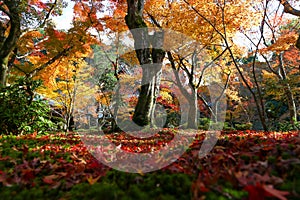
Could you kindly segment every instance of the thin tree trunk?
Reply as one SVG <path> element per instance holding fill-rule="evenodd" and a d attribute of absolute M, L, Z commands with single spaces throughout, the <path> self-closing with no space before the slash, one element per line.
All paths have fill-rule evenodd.
<path fill-rule="evenodd" d="M 6 85 L 6 81 L 8 72 L 8 57 L 4 58 L 0 58 L 0 68 L 1 66 L 0 71 L 0 87 L 1 85 L 4 86 Z"/>
<path fill-rule="evenodd" d="M 298 38 L 296 42 L 296 45 L 295 45 L 300 51 L 300 34 L 299 32 Z"/>
<path fill-rule="evenodd" d="M 291 88 L 288 82 L 288 78 L 287 77 L 286 72 L 283 61 L 283 53 L 280 53 L 279 58 L 280 62 L 279 66 L 280 70 L 280 76 L 283 82 L 284 82 L 284 86 L 285 94 L 287 98 L 287 100 L 289 111 L 290 117 L 290 121 L 292 125 L 295 125 L 295 122 L 297 122 L 297 109 L 295 104 L 295 100 L 293 94 L 291 90 Z"/>

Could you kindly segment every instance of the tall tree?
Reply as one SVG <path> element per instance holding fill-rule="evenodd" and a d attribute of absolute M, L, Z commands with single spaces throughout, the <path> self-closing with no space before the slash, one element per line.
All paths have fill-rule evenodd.
<path fill-rule="evenodd" d="M 238 73 L 246 87 L 250 92 L 253 97 L 256 104 L 257 109 L 260 121 L 261 121 L 264 130 L 268 130 L 268 127 L 267 127 L 263 101 L 261 97 L 260 86 L 256 83 L 256 88 L 258 92 L 258 94 L 254 91 L 252 87 L 252 83 L 249 83 L 247 76 L 246 77 L 244 72 L 243 74 L 243 70 L 237 58 L 239 55 L 234 47 L 236 46 L 233 41 L 232 36 L 233 32 L 229 30 L 229 26 L 228 24 L 230 20 L 234 19 L 234 21 L 238 20 L 237 18 L 232 16 L 228 15 L 235 6 L 234 2 L 221 1 L 217 1 L 216 5 L 218 9 L 218 14 L 221 15 L 219 23 L 215 23 L 215 21 L 208 16 L 201 12 L 201 9 L 198 4 L 192 4 L 185 0 L 183 0 L 198 16 L 206 21 L 209 25 L 209 26 L 213 28 L 217 35 L 221 37 L 222 42 L 228 51 L 228 55 L 231 59 Z M 258 21 L 254 14 L 259 15 L 259 12 L 254 12 L 244 18 L 248 19 L 252 19 L 253 25 L 258 27 Z M 245 13 L 249 13 L 252 7 L 252 5 L 248 1 L 243 9 Z M 248 30 L 250 25 L 241 24 L 241 26 L 237 29 L 242 30 Z M 258 47 L 263 39 L 262 33 L 261 35 L 258 44 L 254 44 Z M 257 83 L 256 78 L 254 70 L 254 66 L 255 60 L 253 66 L 253 70 L 255 82 Z M 266 13 L 263 13 L 262 21 L 264 21 L 266 17 Z M 257 51 L 255 55 L 256 58 Z"/>
<path fill-rule="evenodd" d="M 150 124 L 153 117 L 155 106 L 156 98 L 158 94 L 160 82 L 162 62 L 165 56 L 165 52 L 162 48 L 158 48 L 163 46 L 164 33 L 160 31 L 155 32 L 153 36 L 149 36 L 148 27 L 145 22 L 143 18 L 144 4 L 145 4 L 144 0 L 127 0 L 127 14 L 125 18 L 126 23 L 130 30 L 133 36 L 134 40 L 135 51 L 138 59 L 143 71 L 142 72 L 143 74 L 140 92 L 138 100 L 133 117 L 133 121 L 139 125 L 144 126 Z"/>

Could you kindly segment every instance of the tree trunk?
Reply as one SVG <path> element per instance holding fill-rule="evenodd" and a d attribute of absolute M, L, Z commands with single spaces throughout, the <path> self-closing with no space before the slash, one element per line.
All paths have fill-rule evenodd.
<path fill-rule="evenodd" d="M 292 125 L 295 125 L 295 122 L 297 122 L 297 109 L 295 104 L 295 100 L 293 94 L 291 90 L 291 88 L 288 82 L 288 78 L 287 77 L 286 72 L 283 61 L 283 53 L 280 53 L 279 58 L 280 62 L 279 66 L 280 70 L 280 76 L 283 82 L 284 82 L 284 86 L 285 94 L 287 98 L 288 107 L 289 109 L 290 121 Z"/>
<path fill-rule="evenodd" d="M 139 125 L 142 126 L 148 125 L 151 123 L 153 126 L 153 120 L 152 122 L 154 112 L 155 104 L 155 100 L 158 93 L 160 79 L 161 65 L 156 65 L 158 66 L 152 65 L 154 66 L 142 66 L 143 70 L 142 84 L 141 89 L 138 100 L 133 117 L 133 121 Z"/>
<path fill-rule="evenodd" d="M 8 72 L 8 61 L 10 56 L 14 49 L 21 34 L 21 16 L 19 12 L 19 8 L 18 8 L 20 5 L 14 1 L 12 1 L 6 0 L 8 1 L 4 1 L 4 2 L 8 9 L 7 14 L 9 18 L 10 22 L 10 27 L 8 36 L 6 38 L 3 31 L 0 31 L 1 42 L 0 43 L 0 85 L 1 85 L 5 86 Z M 5 28 L 3 24 L 1 22 L 0 27 L 1 25 L 1 30 L 5 30 Z"/>
<path fill-rule="evenodd" d="M 188 121 L 187 128 L 196 129 L 198 128 L 197 123 L 197 110 L 198 112 L 197 105 L 197 89 L 192 89 L 192 93 L 188 98 L 189 104 Z"/>
<path fill-rule="evenodd" d="M 288 83 L 287 85 L 286 83 L 285 90 L 286 88 L 285 93 L 287 97 L 288 107 L 289 108 L 290 120 L 291 124 L 295 125 L 295 122 L 297 122 L 297 111 L 295 103 L 293 93 L 292 95 L 291 89 Z"/>
<path fill-rule="evenodd" d="M 133 36 L 134 40 L 135 51 L 143 72 L 141 90 L 138 98 L 138 102 L 135 108 L 135 111 L 133 116 L 133 120 L 137 125 L 142 126 L 153 124 L 152 120 L 154 112 L 156 99 L 159 89 L 162 63 L 165 53 L 160 47 L 162 47 L 163 37 L 163 32 L 156 32 L 152 39 L 148 32 L 148 28 L 146 24 L 143 20 L 144 0 L 127 0 L 128 9 L 128 13 L 125 18 L 126 23 L 130 30 Z"/>
<path fill-rule="evenodd" d="M 8 72 L 8 57 L 4 57 L 6 58 L 0 58 L 0 68 L 1 66 L 0 71 L 0 87 L 1 85 L 4 86 L 6 85 L 6 81 Z"/>
<path fill-rule="evenodd" d="M 193 84 L 193 79 L 189 79 L 189 86 L 192 92 L 190 94 L 187 89 L 183 86 L 179 76 L 179 70 L 181 69 L 180 67 L 176 68 L 175 62 L 172 56 L 171 52 L 167 52 L 168 57 L 176 79 L 176 83 L 180 90 L 182 94 L 188 102 L 189 104 L 188 115 L 187 120 L 188 120 L 187 124 L 187 128 L 196 129 L 198 128 L 197 121 L 198 117 L 197 114 L 198 102 L 197 102 L 199 94 L 197 94 L 197 90 L 195 86 Z M 205 101 L 204 97 L 203 100 L 204 101 Z"/>
<path fill-rule="evenodd" d="M 296 42 L 296 46 L 300 51 L 300 34 L 299 32 L 298 38 Z"/>

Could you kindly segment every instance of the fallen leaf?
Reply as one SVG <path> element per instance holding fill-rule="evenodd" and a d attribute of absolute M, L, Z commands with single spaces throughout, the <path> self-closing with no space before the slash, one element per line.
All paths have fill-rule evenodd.
<path fill-rule="evenodd" d="M 58 178 L 60 176 L 56 175 L 48 175 L 50 176 L 46 176 L 43 178 L 43 182 L 47 184 L 51 184 L 50 185 L 55 183 L 54 179 Z"/>
<path fill-rule="evenodd" d="M 274 197 L 276 197 L 281 200 L 286 200 L 288 199 L 284 196 L 287 195 L 290 193 L 286 191 L 282 191 L 275 189 L 274 189 L 272 185 L 262 185 L 263 189 Z"/>
<path fill-rule="evenodd" d="M 95 178 L 93 178 L 92 175 L 88 175 L 87 178 L 87 180 L 91 186 L 92 185 L 95 184 L 100 178 L 102 176 L 98 176 Z"/>

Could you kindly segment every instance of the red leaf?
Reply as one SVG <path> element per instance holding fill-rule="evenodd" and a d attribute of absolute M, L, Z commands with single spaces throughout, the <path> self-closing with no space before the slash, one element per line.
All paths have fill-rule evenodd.
<path fill-rule="evenodd" d="M 251 200 L 263 200 L 265 199 L 264 190 L 260 187 L 253 185 L 249 185 L 245 187 L 244 190 L 246 190 L 249 194 L 249 195 L 248 199 Z"/>
<path fill-rule="evenodd" d="M 50 176 L 46 176 L 43 178 L 43 182 L 50 185 L 55 183 L 56 182 L 52 179 L 55 179 L 59 177 L 56 175 L 48 175 Z"/>
<path fill-rule="evenodd" d="M 285 196 L 284 198 L 284 196 L 289 194 L 290 193 L 286 191 L 282 191 L 274 189 L 272 185 L 262 185 L 263 189 L 272 196 L 275 197 L 276 197 L 281 200 L 287 200 Z"/>
<path fill-rule="evenodd" d="M 249 185 L 244 188 L 244 190 L 248 191 L 249 195 L 248 199 L 251 200 L 264 200 L 266 196 L 267 197 L 276 197 L 281 200 L 288 200 L 283 196 L 289 194 L 289 192 L 284 191 L 280 191 L 275 189 L 271 186 L 266 185 L 257 183 L 256 185 Z"/>

